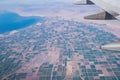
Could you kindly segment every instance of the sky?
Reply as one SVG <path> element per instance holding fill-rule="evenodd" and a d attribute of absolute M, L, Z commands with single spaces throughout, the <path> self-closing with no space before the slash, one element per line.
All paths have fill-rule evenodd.
<path fill-rule="evenodd" d="M 75 0 L 0 0 L 0 4 L 38 4 L 42 2 L 73 2 Z"/>

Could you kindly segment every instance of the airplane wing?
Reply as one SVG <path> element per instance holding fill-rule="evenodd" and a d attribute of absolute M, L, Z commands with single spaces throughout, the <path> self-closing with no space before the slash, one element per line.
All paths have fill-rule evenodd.
<path fill-rule="evenodd" d="M 101 12 L 90 15 L 83 17 L 86 19 L 90 19 L 94 20 L 92 19 L 97 20 L 111 19 L 115 19 L 115 18 L 119 20 L 120 20 L 120 0 L 78 0 L 74 3 L 78 5 L 85 4 L 93 4 L 93 3 L 97 5 L 98 6 L 104 10 Z"/>
<path fill-rule="evenodd" d="M 90 15 L 84 17 L 85 19 L 98 20 L 114 19 L 115 19 L 115 18 L 119 20 L 120 20 L 120 0 L 78 0 L 75 4 L 79 5 L 84 4 L 95 4 L 104 10 L 101 12 Z M 101 49 L 106 50 L 120 51 L 120 42 L 114 42 L 114 43 L 103 45 L 100 47 Z"/>
<path fill-rule="evenodd" d="M 116 18 L 120 20 L 120 7 L 119 3 L 120 5 L 120 0 L 90 0 L 100 7 L 110 14 Z"/>

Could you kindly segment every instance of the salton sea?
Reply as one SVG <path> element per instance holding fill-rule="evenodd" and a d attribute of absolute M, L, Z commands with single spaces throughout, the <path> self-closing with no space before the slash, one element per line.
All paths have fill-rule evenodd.
<path fill-rule="evenodd" d="M 27 17 L 21 16 L 15 13 L 9 12 L 0 12 L 0 34 L 7 32 L 11 32 L 9 31 L 20 29 L 31 25 L 41 20 L 42 22 L 42 18 L 41 17 L 37 17 L 33 16 Z"/>

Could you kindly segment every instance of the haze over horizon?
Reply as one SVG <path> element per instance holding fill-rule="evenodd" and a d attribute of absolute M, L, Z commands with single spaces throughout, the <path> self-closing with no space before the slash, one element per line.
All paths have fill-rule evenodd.
<path fill-rule="evenodd" d="M 70 3 L 75 1 L 71 0 L 12 0 L 14 1 L 6 0 L 2 0 L 1 2 L 0 0 L 0 4 L 37 4 L 42 3 L 55 2 L 65 2 Z"/>

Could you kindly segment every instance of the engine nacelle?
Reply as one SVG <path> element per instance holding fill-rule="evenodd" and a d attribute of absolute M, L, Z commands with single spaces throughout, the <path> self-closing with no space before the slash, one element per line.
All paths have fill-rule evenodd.
<path fill-rule="evenodd" d="M 78 0 L 76 1 L 75 2 L 76 5 L 80 5 L 91 4 L 95 4 L 89 0 Z"/>
<path fill-rule="evenodd" d="M 120 51 L 120 42 L 115 42 L 113 43 L 104 45 L 100 47 L 101 49 L 106 50 L 116 51 Z"/>

